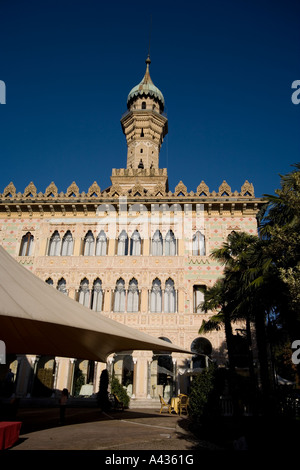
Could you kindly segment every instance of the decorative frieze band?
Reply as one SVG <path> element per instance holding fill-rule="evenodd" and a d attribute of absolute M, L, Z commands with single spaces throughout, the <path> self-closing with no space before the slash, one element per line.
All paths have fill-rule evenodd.
<path fill-rule="evenodd" d="M 57 188 L 53 181 L 46 189 L 44 193 L 38 192 L 32 181 L 25 189 L 23 193 L 17 191 L 12 181 L 4 190 L 0 197 L 2 199 L 9 200 L 7 199 L 20 200 L 24 199 L 33 200 L 47 200 L 79 198 L 83 199 L 88 198 L 118 197 L 123 196 L 142 198 L 146 196 L 163 197 L 225 197 L 241 197 L 245 198 L 254 197 L 254 185 L 246 180 L 242 186 L 240 192 L 236 191 L 232 192 L 231 188 L 226 181 L 223 181 L 219 188 L 218 192 L 214 191 L 210 192 L 208 187 L 203 180 L 198 186 L 196 192 L 188 192 L 186 187 L 182 181 L 180 181 L 173 192 L 166 192 L 164 185 L 158 182 L 152 191 L 145 188 L 139 183 L 134 184 L 130 189 L 124 189 L 121 184 L 114 184 L 103 192 L 95 181 L 90 187 L 87 193 L 79 191 L 78 185 L 74 182 L 68 187 L 66 193 L 62 192 L 59 193 Z"/>

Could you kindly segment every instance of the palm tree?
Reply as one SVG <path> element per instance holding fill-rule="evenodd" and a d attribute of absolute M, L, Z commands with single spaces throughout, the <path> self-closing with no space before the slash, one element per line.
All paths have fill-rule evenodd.
<path fill-rule="evenodd" d="M 220 249 L 214 250 L 211 256 L 225 266 L 223 277 L 211 288 L 205 292 L 205 298 L 202 308 L 206 311 L 219 307 L 219 312 L 207 322 L 203 322 L 200 332 L 208 331 L 220 327 L 220 323 L 224 324 L 228 352 L 229 366 L 232 378 L 234 376 L 235 362 L 233 343 L 232 323 L 239 321 L 244 321 L 246 325 L 246 335 L 248 350 L 248 362 L 253 394 L 256 394 L 257 387 L 253 364 L 251 324 L 255 324 L 255 328 L 260 368 L 260 374 L 263 397 L 268 397 L 270 390 L 270 384 L 266 328 L 266 322 L 267 314 L 271 307 L 270 285 L 267 274 L 270 269 L 271 261 L 263 252 L 263 245 L 258 237 L 245 233 L 232 232 L 229 236 L 227 241 Z"/>

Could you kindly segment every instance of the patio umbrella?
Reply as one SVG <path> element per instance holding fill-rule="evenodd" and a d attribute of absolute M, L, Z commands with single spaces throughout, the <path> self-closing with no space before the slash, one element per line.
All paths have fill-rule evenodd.
<path fill-rule="evenodd" d="M 111 353 L 127 350 L 145 350 L 190 353 L 189 351 L 165 341 L 151 336 L 143 332 L 115 321 L 98 312 L 93 311 L 53 288 L 17 262 L 4 248 L 0 246 L 0 340 L 4 342 L 6 347 L 6 353 L 23 354 L 52 355 L 63 357 L 73 357 L 79 359 L 86 359 L 104 362 Z"/>

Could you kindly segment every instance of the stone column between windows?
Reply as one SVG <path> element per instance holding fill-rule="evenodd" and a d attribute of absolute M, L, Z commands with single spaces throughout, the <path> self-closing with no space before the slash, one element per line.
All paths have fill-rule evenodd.
<path fill-rule="evenodd" d="M 70 395 L 73 395 L 74 383 L 75 364 L 76 360 L 75 358 L 70 358 L 69 361 L 69 366 L 67 382 L 67 388 L 69 391 Z"/>
<path fill-rule="evenodd" d="M 137 388 L 137 358 L 135 357 L 132 358 L 133 360 L 134 367 L 133 372 L 133 388 L 132 399 L 134 399 L 136 398 Z"/>
<path fill-rule="evenodd" d="M 31 368 L 29 377 L 27 393 L 27 397 L 30 398 L 32 395 L 34 384 L 35 377 L 36 375 L 38 362 L 41 356 L 37 355 L 38 356 L 33 356 L 29 359 L 31 364 Z"/>

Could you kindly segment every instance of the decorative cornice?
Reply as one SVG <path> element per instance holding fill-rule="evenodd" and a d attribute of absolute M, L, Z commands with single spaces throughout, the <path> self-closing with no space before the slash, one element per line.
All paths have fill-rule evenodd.
<path fill-rule="evenodd" d="M 126 189 L 116 182 L 109 188 L 102 192 L 96 181 L 90 186 L 87 193 L 84 192 L 80 193 L 77 184 L 74 182 L 68 187 L 66 193 L 60 192 L 59 194 L 56 186 L 53 181 L 46 189 L 44 193 L 38 192 L 32 181 L 25 189 L 23 193 L 17 193 L 14 184 L 11 182 L 0 195 L 0 200 L 7 202 L 12 201 L 22 202 L 24 200 L 34 202 L 52 202 L 75 198 L 85 200 L 89 199 L 95 200 L 110 197 L 126 196 L 130 197 L 149 197 L 164 198 L 168 197 L 173 198 L 180 197 L 201 199 L 201 201 L 206 198 L 210 199 L 221 198 L 241 198 L 246 200 L 250 198 L 255 198 L 253 184 L 246 181 L 242 186 L 240 192 L 236 191 L 232 192 L 231 188 L 227 182 L 223 181 L 218 190 L 218 192 L 214 191 L 210 192 L 208 187 L 203 180 L 198 186 L 196 192 L 188 192 L 186 187 L 181 180 L 175 188 L 174 192 L 171 191 L 167 192 L 163 184 L 159 182 L 155 185 L 153 189 L 145 188 L 141 182 L 132 183 L 130 188 Z"/>

